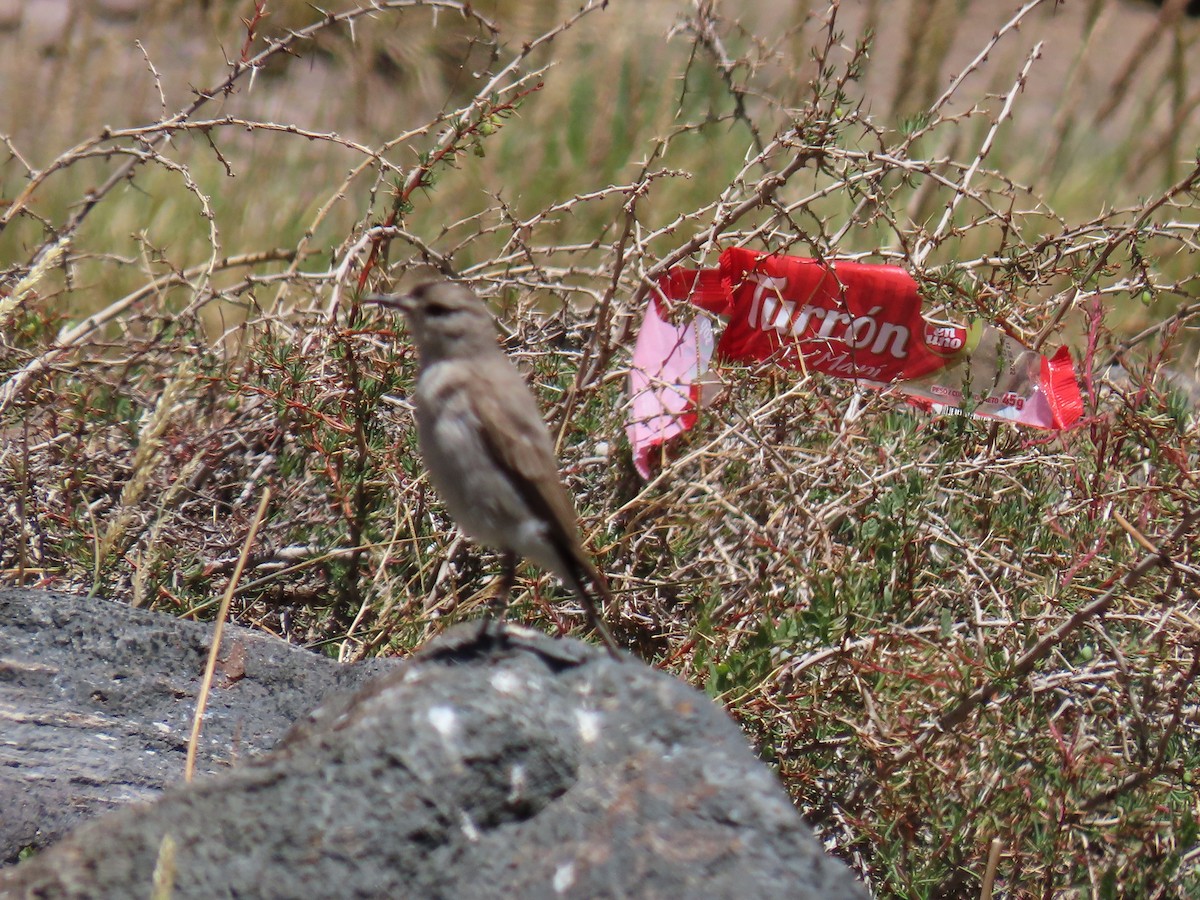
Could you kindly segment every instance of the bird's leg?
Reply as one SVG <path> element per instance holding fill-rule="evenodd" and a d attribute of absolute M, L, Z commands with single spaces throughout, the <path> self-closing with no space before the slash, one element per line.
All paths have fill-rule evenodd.
<path fill-rule="evenodd" d="M 503 634 L 507 608 L 516 578 L 516 567 L 518 559 L 515 553 L 506 551 L 502 558 L 502 571 L 497 587 L 488 601 L 481 623 L 478 640 L 485 641 L 493 631 L 493 623 L 495 624 L 494 633 L 497 637 Z"/>
<path fill-rule="evenodd" d="M 518 560 L 517 553 L 507 550 L 503 555 L 501 576 L 496 590 L 489 603 L 489 615 L 502 621 L 504 621 L 511 594 L 516 582 L 516 568 Z"/>

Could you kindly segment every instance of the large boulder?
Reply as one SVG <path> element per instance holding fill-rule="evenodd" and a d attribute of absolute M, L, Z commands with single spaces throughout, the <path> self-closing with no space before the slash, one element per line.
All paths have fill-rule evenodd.
<path fill-rule="evenodd" d="M 159 799 L 104 816 L 15 867 L 0 871 L 0 897 L 135 897 L 159 890 L 173 898 L 268 897 L 738 897 L 852 898 L 867 895 L 845 866 L 825 854 L 770 771 L 756 759 L 734 722 L 696 690 L 633 659 L 618 663 L 596 648 L 511 627 L 486 631 L 474 623 L 451 631 L 401 666 L 303 717 L 272 751 L 191 784 L 171 787 Z"/>
<path fill-rule="evenodd" d="M 0 865 L 11 864 L 22 854 L 47 846 L 95 815 L 159 796 L 165 787 L 181 780 L 198 688 L 211 642 L 212 626 L 103 600 L 35 590 L 0 589 Z M 380 660 L 347 667 L 259 632 L 233 626 L 227 628 L 197 757 L 197 773 L 212 774 L 275 746 L 289 727 L 329 695 L 351 691 L 395 662 Z"/>

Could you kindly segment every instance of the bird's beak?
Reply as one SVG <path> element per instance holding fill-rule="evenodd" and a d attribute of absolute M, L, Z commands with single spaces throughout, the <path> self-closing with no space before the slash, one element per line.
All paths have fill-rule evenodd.
<path fill-rule="evenodd" d="M 412 310 L 413 306 L 411 297 L 407 295 L 396 295 L 372 293 L 360 296 L 361 303 L 377 305 L 399 310 L 406 313 Z"/>

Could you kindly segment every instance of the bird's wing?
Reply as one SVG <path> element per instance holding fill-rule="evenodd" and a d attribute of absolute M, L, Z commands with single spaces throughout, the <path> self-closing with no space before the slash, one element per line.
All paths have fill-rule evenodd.
<path fill-rule="evenodd" d="M 501 376 L 493 368 L 491 381 L 495 391 L 472 391 L 472 402 L 481 427 L 484 444 L 496 465 L 506 473 L 524 501 L 535 514 L 550 523 L 546 536 L 558 552 L 573 583 L 569 586 L 579 595 L 590 622 L 614 656 L 620 650 L 604 622 L 602 611 L 612 606 L 613 598 L 606 579 L 593 562 L 582 544 L 576 511 L 558 472 L 550 435 L 532 394 L 517 370 L 506 368 Z M 599 607 L 585 587 L 586 580 L 599 596 Z"/>
<path fill-rule="evenodd" d="M 535 400 L 521 376 L 514 369 L 499 378 L 493 370 L 492 385 L 497 390 L 471 392 L 472 404 L 481 426 L 484 443 L 497 466 L 507 473 L 522 498 L 534 513 L 555 525 L 548 535 L 570 567 L 575 568 L 586 559 L 579 535 L 576 511 L 559 475 L 551 438 Z"/>

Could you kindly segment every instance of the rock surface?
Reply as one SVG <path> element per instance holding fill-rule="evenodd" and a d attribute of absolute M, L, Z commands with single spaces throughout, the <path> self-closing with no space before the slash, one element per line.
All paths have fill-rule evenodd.
<path fill-rule="evenodd" d="M 514 628 L 484 636 L 474 623 L 448 633 L 401 666 L 303 717 L 273 751 L 191 785 L 171 787 L 155 801 L 106 815 L 15 867 L 0 870 L 0 897 L 148 897 L 156 884 L 174 898 L 265 897 L 738 897 L 852 898 L 867 894 L 843 864 L 825 855 L 772 774 L 754 757 L 734 723 L 702 693 L 632 660 L 618 664 L 595 648 Z M 149 615 L 162 631 L 125 642 L 113 625 L 107 629 L 111 648 L 135 648 L 144 668 L 186 696 L 192 691 L 204 644 L 187 623 L 126 609 L 141 631 Z M 27 630 L 51 647 L 96 647 L 71 611 L 75 605 L 90 613 L 97 604 L 43 594 L 48 605 Z M 12 616 L 22 591 L 0 594 L 0 635 L 13 631 Z M 104 733 L 154 732 L 115 717 L 111 705 L 104 712 Z M 269 738 L 260 723 L 243 720 L 243 754 Z M 144 721 L 174 721 L 150 691 Z M 309 696 L 313 675 L 298 676 L 291 692 L 297 704 Z M 65 691 L 86 707 L 96 702 L 81 684 Z M 138 698 L 123 694 L 121 705 L 130 718 L 140 717 Z M 81 738 L 100 734 L 100 722 L 77 725 Z M 257 666 L 246 664 L 247 674 L 223 693 L 236 694 Z M 12 637 L 0 652 L 12 671 Z M 120 621 L 120 607 L 110 604 L 110 621 Z"/>
<path fill-rule="evenodd" d="M 22 850 L 43 848 L 96 814 L 159 796 L 163 788 L 182 779 L 196 696 L 211 641 L 212 625 L 186 621 L 108 601 L 32 590 L 0 590 L 0 865 L 14 863 Z M 197 773 L 224 771 L 240 758 L 263 752 L 276 745 L 289 726 L 329 695 L 352 689 L 388 667 L 388 660 L 346 667 L 261 633 L 231 625 L 226 632 L 198 754 Z"/>

